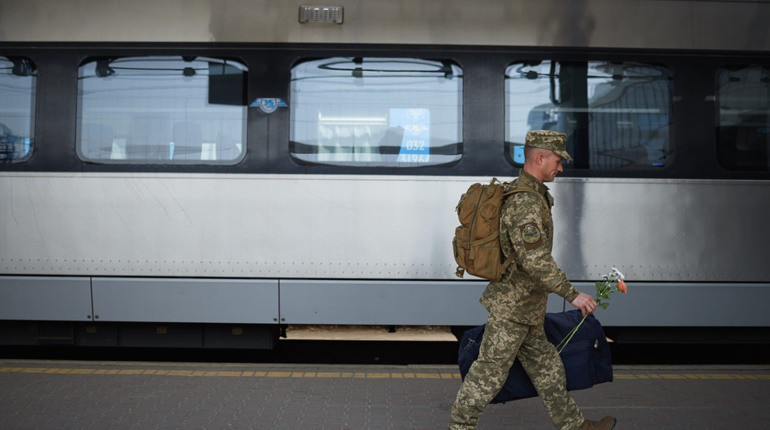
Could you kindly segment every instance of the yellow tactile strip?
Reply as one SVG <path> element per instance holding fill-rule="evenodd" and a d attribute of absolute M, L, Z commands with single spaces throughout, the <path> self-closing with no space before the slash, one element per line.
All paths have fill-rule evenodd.
<path fill-rule="evenodd" d="M 108 369 L 53 367 L 0 367 L 0 373 L 24 373 L 47 374 L 110 375 L 154 375 L 200 377 L 256 377 L 279 378 L 342 378 L 365 379 L 459 379 L 461 374 L 453 372 L 445 373 L 438 372 L 434 373 L 414 372 L 326 372 L 290 371 L 211 371 L 189 370 L 149 369 Z"/>
<path fill-rule="evenodd" d="M 770 380 L 770 374 L 747 374 L 725 373 L 661 373 L 657 374 L 651 373 L 630 374 L 622 373 L 615 373 L 613 378 L 620 380 L 662 379 L 683 380 L 691 379 L 692 380 Z"/>
<path fill-rule="evenodd" d="M 269 378 L 327 378 L 358 379 L 460 379 L 460 373 L 448 371 L 426 372 L 359 372 L 337 371 L 299 371 L 295 370 L 245 371 L 236 371 L 148 368 L 134 368 L 128 369 L 108 368 L 70 367 L 32 367 L 0 366 L 0 373 L 60 374 L 73 375 L 146 375 L 196 377 L 246 377 Z M 760 373 L 648 373 L 623 372 L 615 372 L 614 377 L 618 380 L 637 380 L 652 379 L 675 380 L 770 380 L 770 374 Z"/>

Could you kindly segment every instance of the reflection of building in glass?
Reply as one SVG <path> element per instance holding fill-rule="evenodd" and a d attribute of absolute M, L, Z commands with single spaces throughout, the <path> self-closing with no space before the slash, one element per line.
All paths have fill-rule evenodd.
<path fill-rule="evenodd" d="M 506 139 L 507 151 L 515 162 L 523 163 L 522 145 L 527 131 L 534 129 L 548 129 L 562 131 L 568 134 L 568 149 L 575 159 L 575 168 L 611 169 L 627 167 L 659 167 L 664 165 L 670 149 L 669 133 L 671 94 L 671 76 L 667 69 L 658 66 L 635 63 L 608 63 L 604 62 L 562 63 L 544 61 L 536 64 L 519 63 L 509 66 L 506 72 Z"/>
<path fill-rule="evenodd" d="M 716 100 L 718 104 L 717 145 L 718 159 L 723 166 L 730 169 L 767 171 L 770 163 L 770 70 L 759 66 L 738 66 L 718 70 L 716 77 Z"/>
<path fill-rule="evenodd" d="M 196 57 L 127 57 L 123 58 L 102 58 L 84 63 L 79 69 L 78 130 L 77 146 L 80 157 L 87 161 L 168 164 L 235 164 L 243 157 L 246 128 L 246 68 L 240 63 L 225 59 Z"/>
<path fill-rule="evenodd" d="M 462 123 L 462 70 L 454 63 L 405 58 L 343 58 L 339 57 L 302 62 L 292 68 L 290 150 L 294 159 L 302 162 L 335 165 L 403 167 L 446 164 L 461 159 Z"/>
<path fill-rule="evenodd" d="M 34 138 L 34 122 L 36 85 L 37 71 L 34 64 L 27 58 L 19 57 L 0 57 L 0 162 L 5 163 L 21 162 L 27 160 L 31 155 Z"/>

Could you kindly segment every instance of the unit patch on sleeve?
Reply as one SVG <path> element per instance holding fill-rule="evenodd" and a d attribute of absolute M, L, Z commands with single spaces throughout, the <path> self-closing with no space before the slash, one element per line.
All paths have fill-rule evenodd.
<path fill-rule="evenodd" d="M 542 237 L 540 230 L 534 223 L 529 223 L 524 225 L 521 229 L 522 239 L 526 245 L 533 245 L 537 244 L 541 241 Z"/>

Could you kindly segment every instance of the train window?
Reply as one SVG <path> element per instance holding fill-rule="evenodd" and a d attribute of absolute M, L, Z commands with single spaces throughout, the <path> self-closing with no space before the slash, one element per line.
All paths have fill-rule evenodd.
<path fill-rule="evenodd" d="M 717 153 L 719 161 L 724 168 L 735 170 L 768 171 L 770 164 L 770 69 L 758 66 L 740 66 L 720 69 L 716 74 L 717 127 Z"/>
<path fill-rule="evenodd" d="M 29 159 L 33 148 L 34 136 L 36 81 L 37 75 L 36 67 L 30 59 L 23 57 L 6 57 L 0 56 L 0 163 L 16 163 L 25 161 Z"/>
<path fill-rule="evenodd" d="M 98 163 L 171 164 L 235 164 L 244 156 L 246 123 L 246 66 L 236 61 L 216 58 L 194 57 L 149 57 L 96 58 L 85 62 L 79 69 L 77 151 L 82 160 Z"/>
<path fill-rule="evenodd" d="M 523 145 L 526 132 L 535 129 L 547 129 L 565 132 L 568 136 L 568 150 L 574 159 L 572 167 L 586 169 L 608 170 L 625 168 L 652 169 L 663 167 L 670 159 L 671 151 L 670 134 L 672 90 L 672 74 L 667 68 L 656 65 L 631 62 L 559 62 L 547 61 L 515 63 L 506 68 L 505 103 L 505 149 L 508 160 L 517 165 L 524 164 Z"/>
<path fill-rule="evenodd" d="M 343 166 L 410 167 L 447 164 L 457 161 L 462 157 L 462 69 L 451 61 L 437 61 L 408 58 L 346 58 L 338 57 L 301 62 L 292 69 L 291 84 L 291 114 L 290 153 L 295 160 L 306 163 Z"/>

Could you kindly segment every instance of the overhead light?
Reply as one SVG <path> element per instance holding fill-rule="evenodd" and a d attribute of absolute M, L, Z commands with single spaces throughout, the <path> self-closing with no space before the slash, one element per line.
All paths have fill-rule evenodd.
<path fill-rule="evenodd" d="M 343 24 L 343 6 L 313 6 L 303 5 L 299 7 L 299 23 L 326 23 Z"/>

